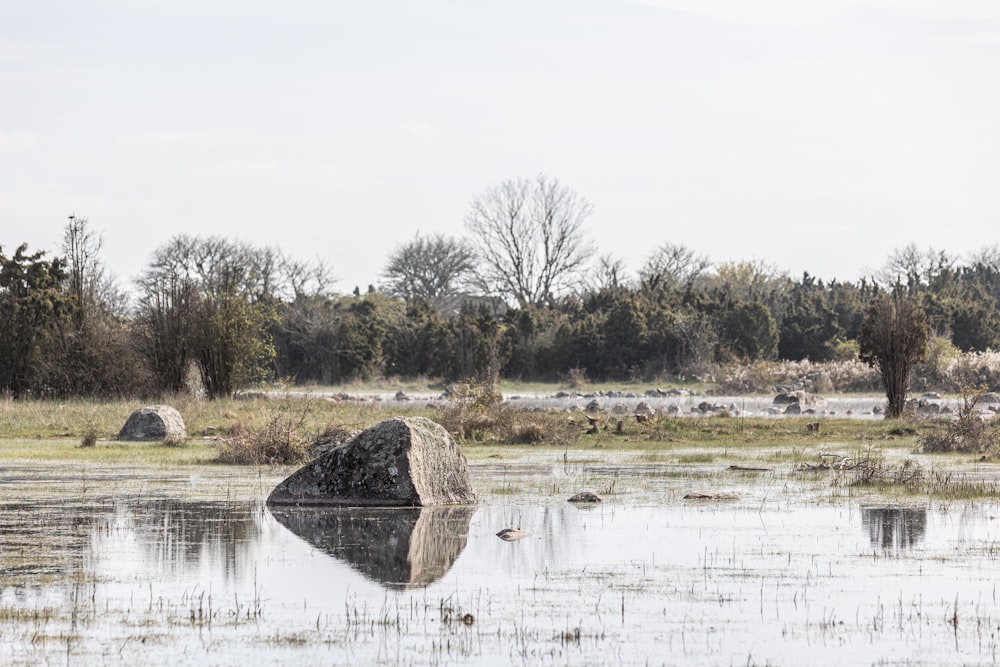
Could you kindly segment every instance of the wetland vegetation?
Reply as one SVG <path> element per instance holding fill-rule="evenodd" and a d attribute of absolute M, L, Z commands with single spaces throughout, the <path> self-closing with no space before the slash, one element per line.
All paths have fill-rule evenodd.
<path fill-rule="evenodd" d="M 4 664 L 161 664 L 178 658 L 229 665 L 264 659 L 279 664 L 353 661 L 362 664 L 700 664 L 989 663 L 995 661 L 1000 614 L 993 582 L 1000 574 L 1000 547 L 993 520 L 1000 510 L 1000 476 L 980 452 L 923 452 L 926 437 L 945 434 L 954 420 L 822 418 L 820 430 L 807 427 L 817 417 L 663 416 L 592 429 L 581 412 L 519 410 L 475 393 L 464 401 L 331 399 L 340 390 L 262 394 L 210 401 L 187 396 L 171 401 L 185 417 L 189 438 L 173 446 L 113 440 L 138 401 L 0 401 L 0 571 L 0 633 Z M 236 434 L 289 426 L 302 444 L 331 431 L 358 429 L 399 413 L 450 421 L 468 458 L 480 505 L 453 516 L 342 511 L 335 516 L 283 510 L 280 517 L 263 507 L 263 498 L 295 465 L 232 465 L 219 462 L 219 445 Z M 605 502 L 582 508 L 565 501 L 581 489 L 596 492 Z M 392 395 L 394 387 L 349 388 L 354 397 Z M 495 536 L 509 526 L 529 536 L 508 544 Z M 539 440 L 518 440 L 527 423 L 543 435 Z"/>

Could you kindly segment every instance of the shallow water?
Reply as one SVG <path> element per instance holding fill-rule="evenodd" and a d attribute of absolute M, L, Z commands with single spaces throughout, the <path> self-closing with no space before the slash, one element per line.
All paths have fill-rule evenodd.
<path fill-rule="evenodd" d="M 475 508 L 407 510 L 266 510 L 259 502 L 284 473 L 221 467 L 191 471 L 22 465 L 0 468 L 0 663 L 7 664 L 753 664 L 984 664 L 996 661 L 1000 616 L 995 582 L 1000 576 L 1000 508 L 994 503 L 889 502 L 876 496 L 844 497 L 826 482 L 777 473 L 722 478 L 677 474 L 676 466 L 594 463 L 560 465 L 551 453 L 517 461 L 474 465 L 473 476 L 483 502 Z M 707 486 L 741 494 L 733 501 L 684 501 L 684 491 Z M 564 499 L 583 488 L 613 492 L 599 505 L 575 506 Z M 494 533 L 515 526 L 531 534 L 519 542 L 503 542 Z"/>

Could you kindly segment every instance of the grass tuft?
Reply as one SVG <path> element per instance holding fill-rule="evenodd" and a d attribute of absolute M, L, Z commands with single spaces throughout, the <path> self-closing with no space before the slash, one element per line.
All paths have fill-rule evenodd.
<path fill-rule="evenodd" d="M 86 428 L 82 437 L 80 446 L 85 448 L 95 447 L 98 437 L 98 432 L 96 427 L 92 424 L 89 424 Z"/>
<path fill-rule="evenodd" d="M 306 460 L 307 445 L 305 436 L 301 433 L 302 421 L 279 414 L 274 414 L 261 428 L 249 427 L 241 423 L 234 426 L 230 437 L 222 439 L 219 444 L 217 458 L 221 463 L 248 465 L 282 465 L 302 463 Z"/>

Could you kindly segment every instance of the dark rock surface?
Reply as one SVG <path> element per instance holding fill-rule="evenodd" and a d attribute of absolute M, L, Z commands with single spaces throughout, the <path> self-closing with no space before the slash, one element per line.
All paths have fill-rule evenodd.
<path fill-rule="evenodd" d="M 310 459 L 315 459 L 329 451 L 345 444 L 362 432 L 360 430 L 352 429 L 338 429 L 324 434 L 306 449 Z"/>
<path fill-rule="evenodd" d="M 365 430 L 344 445 L 333 449 L 310 462 L 283 481 L 273 490 L 267 501 L 269 505 L 389 506 L 413 506 L 473 504 L 477 500 L 471 484 L 466 457 L 445 429 L 431 420 L 418 417 L 399 417 L 381 422 Z"/>

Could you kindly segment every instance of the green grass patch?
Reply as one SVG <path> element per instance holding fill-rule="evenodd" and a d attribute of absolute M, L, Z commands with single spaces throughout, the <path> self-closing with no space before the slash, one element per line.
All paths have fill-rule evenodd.
<path fill-rule="evenodd" d="M 292 421 L 306 446 L 309 438 L 330 428 L 363 429 L 381 420 L 400 415 L 423 416 L 447 425 L 450 419 L 463 428 L 453 431 L 471 461 L 514 460 L 528 453 L 549 452 L 578 462 L 586 459 L 583 450 L 613 455 L 620 451 L 648 456 L 650 462 L 712 463 L 757 460 L 794 463 L 819 451 L 861 449 L 870 446 L 915 449 L 924 433 L 942 428 L 938 422 L 834 419 L 821 419 L 818 433 L 806 427 L 817 418 L 775 418 L 654 417 L 648 424 L 625 418 L 619 431 L 616 419 L 603 419 L 595 432 L 580 413 L 519 411 L 515 402 L 496 405 L 497 414 L 488 414 L 474 405 L 459 415 L 443 407 L 432 408 L 424 401 L 335 400 L 317 393 L 298 391 L 276 396 L 255 395 L 241 399 L 209 401 L 188 396 L 164 397 L 142 401 L 17 401 L 0 398 L 0 458 L 86 460 L 133 463 L 158 462 L 201 463 L 215 459 L 216 444 L 237 434 L 258 431 L 278 419 Z M 154 443 L 118 443 L 114 438 L 132 411 L 157 402 L 174 406 L 184 418 L 189 440 L 183 447 L 167 447 Z M 93 447 L 80 447 L 81 443 L 93 440 Z"/>
<path fill-rule="evenodd" d="M 716 458 L 714 454 L 706 452 L 698 452 L 700 453 L 684 454 L 677 456 L 677 462 L 681 464 L 704 464 L 713 463 Z"/>
<path fill-rule="evenodd" d="M 97 441 L 93 447 L 81 447 L 79 439 L 67 438 L 0 438 L 0 458 L 11 460 L 87 462 L 109 464 L 156 465 L 189 465 L 210 463 L 215 459 L 216 453 L 215 443 L 201 440 L 188 441 L 185 446 L 172 446 L 157 442 L 139 442 Z"/>

